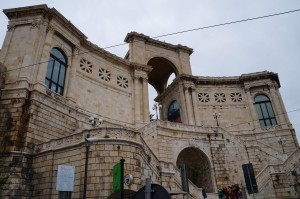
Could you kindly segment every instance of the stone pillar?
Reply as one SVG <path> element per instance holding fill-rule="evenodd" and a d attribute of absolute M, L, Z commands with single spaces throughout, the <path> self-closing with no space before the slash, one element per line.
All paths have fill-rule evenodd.
<path fill-rule="evenodd" d="M 285 113 L 283 116 L 285 120 L 287 125 L 291 125 L 291 123 L 288 116 L 285 106 L 282 99 L 281 95 L 279 91 L 278 85 L 275 85 L 276 94 L 280 103 L 283 113 Z"/>
<path fill-rule="evenodd" d="M 139 87 L 140 77 L 138 76 L 134 76 L 134 111 L 135 115 L 134 113 L 135 122 L 140 122 L 141 120 L 141 114 L 140 97 Z"/>
<path fill-rule="evenodd" d="M 250 113 L 250 116 L 253 122 L 253 125 L 255 128 L 260 126 L 258 119 L 258 117 L 254 106 L 254 102 L 250 92 L 250 87 L 245 87 L 245 91 L 248 104 L 248 108 Z"/>
<path fill-rule="evenodd" d="M 7 31 L 3 44 L 0 55 L 0 62 L 4 64 L 5 64 L 5 59 L 9 48 L 10 42 L 11 44 L 11 39 L 15 29 L 15 25 L 8 25 L 7 27 Z"/>
<path fill-rule="evenodd" d="M 199 113 L 200 115 L 198 108 L 197 99 L 195 86 L 193 86 L 191 90 L 192 98 L 193 108 L 194 114 L 195 124 L 199 126 L 201 125 L 200 117 Z"/>
<path fill-rule="evenodd" d="M 65 81 L 65 92 L 66 98 L 70 100 L 75 102 L 76 100 L 74 94 L 77 87 L 76 74 L 76 67 L 78 63 L 79 65 L 80 60 L 78 59 L 80 59 L 78 55 L 80 51 L 79 45 L 73 47 L 72 55 L 72 59 L 67 69 L 67 73 Z"/>
<path fill-rule="evenodd" d="M 188 120 L 187 111 L 185 99 L 184 92 L 185 92 L 184 89 L 184 85 L 181 84 L 179 90 L 180 88 L 181 92 L 179 92 L 180 102 L 180 111 L 181 121 L 184 123 L 188 123 Z"/>
<path fill-rule="evenodd" d="M 189 90 L 189 85 L 185 85 L 184 88 L 185 100 L 186 104 L 186 108 L 188 119 L 188 124 L 190 125 L 194 125 L 194 121 L 193 114 L 192 105 L 191 96 Z"/>
<path fill-rule="evenodd" d="M 19 79 L 25 80 L 32 83 L 36 80 L 37 70 L 38 72 L 38 65 L 35 63 L 39 63 L 39 60 L 36 59 L 38 54 L 40 54 L 40 51 L 42 51 L 43 46 L 40 46 L 40 42 L 44 42 L 41 39 L 41 29 L 45 29 L 47 28 L 43 26 L 41 21 L 33 21 L 31 25 L 29 33 L 30 37 L 26 37 L 27 42 L 31 44 L 26 47 L 26 50 L 24 50 L 24 54 L 23 59 L 21 65 L 22 69 L 21 67 L 19 74 Z"/>
<path fill-rule="evenodd" d="M 33 62 L 35 63 L 39 63 L 41 60 L 42 55 L 44 47 L 45 41 L 47 35 L 48 29 L 48 21 L 45 21 L 40 24 L 42 27 L 40 31 L 39 38 L 37 41 L 37 49 L 33 49 L 37 52 L 36 54 Z M 38 65 L 34 65 L 34 72 L 33 83 L 35 83 L 37 82 L 37 78 L 39 69 L 39 65 L 37 64 Z M 31 25 L 34 27 L 38 25 Z"/>
<path fill-rule="evenodd" d="M 276 94 L 275 87 L 275 85 L 271 84 L 273 85 L 268 85 L 269 87 L 270 92 L 271 96 L 272 105 L 274 112 L 274 114 L 278 117 L 276 117 L 278 125 L 282 125 L 285 124 L 285 120 L 284 117 L 285 111 L 283 111 L 283 110 Z"/>
<path fill-rule="evenodd" d="M 149 106 L 148 97 L 148 80 L 145 76 L 142 80 L 143 80 L 142 84 L 143 98 L 143 108 L 144 122 L 149 122 L 150 120 Z"/>
<path fill-rule="evenodd" d="M 37 82 L 43 84 L 44 86 L 45 77 L 48 65 L 48 61 L 49 59 L 52 46 L 52 42 L 53 36 L 55 31 L 53 27 L 49 25 L 47 29 L 47 33 L 46 37 L 42 54 L 38 71 L 37 78 Z"/>

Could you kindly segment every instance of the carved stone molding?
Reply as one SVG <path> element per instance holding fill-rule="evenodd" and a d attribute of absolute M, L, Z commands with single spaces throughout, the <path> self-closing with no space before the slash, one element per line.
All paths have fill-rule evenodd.
<path fill-rule="evenodd" d="M 73 56 L 74 55 L 78 55 L 80 51 L 80 46 L 79 45 L 75 45 L 72 49 Z"/>
<path fill-rule="evenodd" d="M 142 81 L 146 83 L 148 83 L 148 78 L 144 77 L 142 77 Z"/>
<path fill-rule="evenodd" d="M 7 25 L 7 31 L 10 32 L 14 30 L 16 26 L 14 25 Z"/>
<path fill-rule="evenodd" d="M 47 31 L 48 32 L 54 32 L 55 30 L 53 26 L 49 25 L 48 24 Z"/>
<path fill-rule="evenodd" d="M 41 21 L 33 21 L 31 25 L 32 30 L 33 29 L 38 28 L 36 29 L 40 28 L 40 27 L 42 23 Z"/>
<path fill-rule="evenodd" d="M 272 89 L 277 90 L 279 88 L 278 84 L 273 84 L 269 83 L 268 86 L 270 90 Z"/>

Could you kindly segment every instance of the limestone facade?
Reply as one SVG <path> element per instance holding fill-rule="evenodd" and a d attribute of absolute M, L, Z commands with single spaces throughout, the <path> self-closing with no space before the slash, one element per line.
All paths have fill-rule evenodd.
<path fill-rule="evenodd" d="M 124 172 L 133 176 L 134 182 L 124 189 L 137 191 L 144 186 L 146 178 L 151 178 L 152 182 L 161 185 L 171 193 L 182 191 L 179 167 L 181 163 L 187 164 L 191 170 L 190 183 L 190 197 L 199 199 L 199 190 L 206 185 L 210 193 L 215 193 L 218 187 L 244 183 L 242 164 L 252 162 L 260 191 L 255 196 L 259 198 L 299 198 L 299 157 L 298 142 L 292 125 L 289 120 L 279 91 L 280 83 L 277 73 L 265 71 L 233 77 L 205 77 L 192 75 L 190 59 L 193 50 L 185 46 L 165 43 L 135 32 L 128 33 L 125 40 L 129 45 L 129 50 L 125 58 L 118 57 L 89 42 L 84 34 L 54 8 L 49 8 L 45 5 L 35 6 L 3 10 L 9 19 L 7 33 L 0 54 L 0 87 L 1 91 L 0 116 L 1 165 L 11 167 L 10 184 L 5 185 L 5 198 L 57 198 L 59 193 L 55 190 L 58 165 L 75 165 L 75 178 L 72 198 L 82 198 L 84 181 L 86 143 L 85 139 L 88 134 L 95 140 L 90 145 L 87 181 L 87 198 L 112 198 L 113 166 L 123 158 L 125 162 Z M 66 70 L 62 95 L 47 86 L 45 79 L 48 72 L 50 55 L 53 49 L 58 49 L 65 57 Z M 260 95 L 267 96 L 274 112 L 276 124 L 261 126 L 255 104 L 255 97 Z M 148 83 L 154 87 L 159 95 L 155 99 L 163 106 L 159 111 L 161 120 L 150 121 L 148 102 Z M 173 102 L 177 102 L 180 120 L 170 121 L 170 109 Z M 93 127 L 89 123 L 90 115 L 105 121 Z M 176 77 L 172 84 L 167 87 L 167 80 L 173 72 Z M 213 113 L 221 114 L 214 119 Z M 181 194 L 172 198 L 182 198 Z"/>

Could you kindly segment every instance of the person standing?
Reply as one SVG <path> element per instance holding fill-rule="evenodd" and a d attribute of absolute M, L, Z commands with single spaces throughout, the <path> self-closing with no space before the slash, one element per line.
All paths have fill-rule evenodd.
<path fill-rule="evenodd" d="M 205 186 L 202 190 L 202 194 L 204 199 L 208 198 L 207 197 L 206 188 Z"/>
<path fill-rule="evenodd" d="M 219 199 L 223 199 L 224 195 L 223 189 L 219 188 L 218 191 L 218 195 Z"/>

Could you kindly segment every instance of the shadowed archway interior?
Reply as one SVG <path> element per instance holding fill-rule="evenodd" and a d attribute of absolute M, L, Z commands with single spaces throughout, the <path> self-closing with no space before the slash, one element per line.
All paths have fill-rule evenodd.
<path fill-rule="evenodd" d="M 211 168 L 209 160 L 205 154 L 200 150 L 194 147 L 188 147 L 190 148 L 186 148 L 180 152 L 179 156 L 178 156 L 176 164 L 179 169 L 181 165 L 185 164 L 188 171 L 188 177 L 196 186 L 200 188 L 207 187 L 207 191 L 209 192 L 213 192 L 213 185 Z"/>
<path fill-rule="evenodd" d="M 147 65 L 149 65 L 153 67 L 152 71 L 149 73 L 148 78 L 148 83 L 152 85 L 156 90 L 158 94 L 160 94 L 166 89 L 168 80 L 172 73 L 174 73 L 176 77 L 178 75 L 178 71 L 174 65 L 168 60 L 164 58 L 160 57 L 154 57 L 148 61 Z"/>

